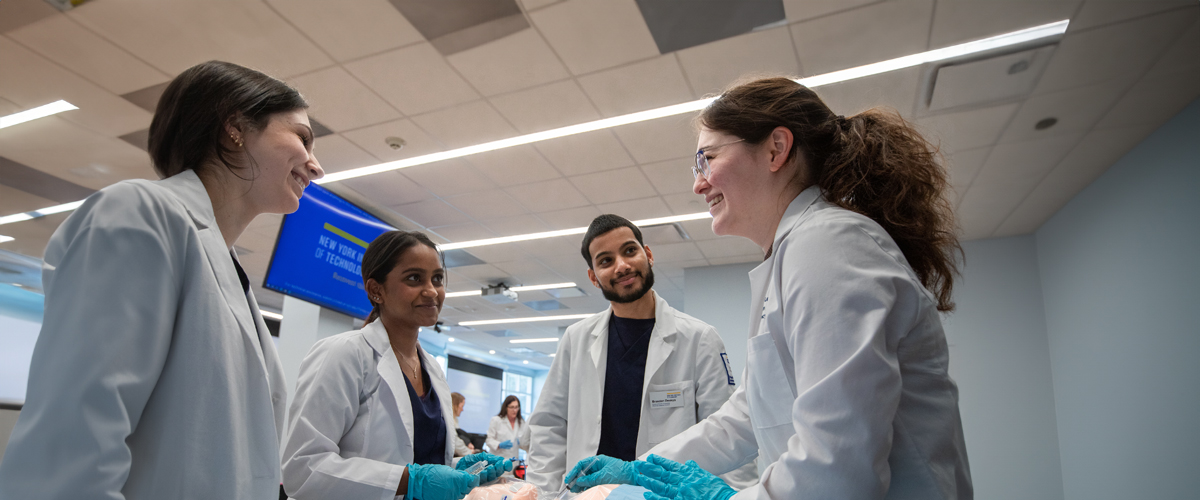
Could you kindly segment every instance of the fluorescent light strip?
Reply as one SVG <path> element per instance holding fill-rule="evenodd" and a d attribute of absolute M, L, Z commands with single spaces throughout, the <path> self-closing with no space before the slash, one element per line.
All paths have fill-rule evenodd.
<path fill-rule="evenodd" d="M 260 314 L 266 318 L 270 318 L 281 322 L 283 318 L 282 314 L 275 313 L 268 311 L 259 309 Z"/>
<path fill-rule="evenodd" d="M 568 288 L 578 286 L 573 282 L 568 282 L 564 283 L 560 283 L 540 285 L 521 286 L 509 288 L 511 290 L 517 292 L 543 290 L 563 288 Z M 483 292 L 480 290 L 470 290 L 472 291 L 452 292 L 446 293 L 446 298 L 470 296 L 479 296 Z"/>
<path fill-rule="evenodd" d="M 510 343 L 514 344 L 529 343 L 540 343 L 557 342 L 561 339 L 557 338 L 535 338 L 531 339 L 522 339 L 510 340 Z"/>
<path fill-rule="evenodd" d="M 548 238 L 561 236 L 583 234 L 587 232 L 587 226 L 562 230 L 484 239 L 438 245 L 441 250 L 447 250 L 467 248 L 522 241 Z M 701 219 L 712 218 L 708 211 L 690 214 L 632 221 L 635 225 L 645 227 Z M 514 288 L 513 291 L 521 291 Z M 468 292 L 459 292 L 465 294 Z"/>
<path fill-rule="evenodd" d="M 14 241 L 15 239 L 16 238 L 4 235 L 0 235 L 0 243 L 5 243 L 10 241 Z"/>
<path fill-rule="evenodd" d="M 84 202 L 83 200 L 57 205 L 37 210 L 0 217 L 0 225 L 23 221 L 63 212 L 74 210 Z"/>
<path fill-rule="evenodd" d="M 680 104 L 504 139 L 491 142 L 328 174 L 315 183 L 323 184 L 420 165 L 592 131 L 700 110 L 716 98 L 706 98 Z M 1069 19 L 988 38 L 880 62 L 800 79 L 798 82 L 811 88 L 868 76 L 1024 43 L 1060 36 L 1065 32 L 1069 24 Z M 25 214 L 17 214 L 0 218 L 0 225 L 29 219 L 34 217 L 15 218 Z M 533 239 L 571 234 L 582 234 L 582 232 L 570 232 L 524 239 Z M 474 246 L 525 240 L 519 239 L 482 243 Z M 443 246 L 444 249 L 465 248 Z"/>
<path fill-rule="evenodd" d="M 328 174 L 316 183 L 322 184 L 440 161 L 592 131 L 701 110 L 713 101 L 714 97 L 594 121 L 436 153 Z M 801 84 L 812 88 L 924 64 L 1060 35 L 1066 31 L 1069 19 L 979 40 L 876 63 L 796 80 Z"/>
<path fill-rule="evenodd" d="M 457 323 L 461 326 L 471 326 L 512 323 L 533 322 L 539 322 L 565 320 L 583 319 L 595 313 L 588 313 L 586 314 L 581 314 L 554 316 L 542 316 L 518 318 L 508 318 L 488 320 L 464 321 Z"/>
<path fill-rule="evenodd" d="M 0 117 L 0 129 L 1 129 L 70 110 L 79 109 L 65 100 L 59 100 L 54 102 L 24 111 Z"/>

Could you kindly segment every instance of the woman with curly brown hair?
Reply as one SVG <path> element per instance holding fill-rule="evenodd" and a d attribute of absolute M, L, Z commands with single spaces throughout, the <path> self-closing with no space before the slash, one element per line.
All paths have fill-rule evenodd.
<path fill-rule="evenodd" d="M 767 259 L 750 273 L 752 298 L 746 381 L 717 413 L 650 451 L 649 462 L 628 463 L 602 457 L 603 464 L 576 484 L 590 487 L 592 479 L 638 483 L 665 498 L 805 498 L 970 499 L 973 493 L 958 407 L 957 387 L 948 375 L 948 349 L 938 312 L 952 310 L 951 294 L 958 246 L 951 209 L 944 196 L 948 181 L 935 149 L 897 114 L 874 109 L 848 118 L 834 114 L 812 90 L 786 78 L 769 78 L 738 85 L 721 95 L 701 113 L 693 190 L 707 200 L 716 234 L 744 236 L 762 247 Z M 761 483 L 739 493 L 728 487 L 718 477 L 758 456 Z M 685 465 L 669 459 L 695 459 Z"/>

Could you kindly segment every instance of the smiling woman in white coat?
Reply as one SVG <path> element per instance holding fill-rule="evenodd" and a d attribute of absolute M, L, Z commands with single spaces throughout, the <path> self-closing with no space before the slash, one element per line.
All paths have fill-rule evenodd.
<path fill-rule="evenodd" d="M 486 438 L 486 444 L 495 454 L 512 459 L 518 458 L 520 450 L 530 451 L 530 429 L 522 414 L 520 399 L 510 394 L 503 401 L 498 415 L 491 418 Z"/>
<path fill-rule="evenodd" d="M 149 130 L 149 150 L 160 181 L 124 181 L 91 195 L 53 234 L 44 257 L 45 320 L 33 354 L 27 399 L 0 466 L 0 498 L 261 499 L 279 495 L 278 449 L 284 422 L 285 386 L 278 358 L 246 277 L 231 247 L 257 214 L 295 212 L 306 185 L 324 174 L 313 153 L 313 136 L 303 99 L 294 89 L 267 75 L 232 64 L 212 61 L 192 67 L 173 79 L 162 95 Z"/>
<path fill-rule="evenodd" d="M 436 324 L 445 296 L 445 271 L 435 244 L 420 232 L 388 231 L 373 240 L 363 256 L 362 271 L 367 295 L 374 307 L 364 327 L 317 341 L 301 364 L 296 394 L 291 409 L 291 425 L 282 462 L 284 489 L 295 499 L 388 498 L 395 496 L 425 500 L 456 500 L 464 497 L 475 485 L 495 478 L 512 467 L 508 460 L 482 452 L 454 460 L 455 436 L 451 392 L 437 362 L 418 343 L 419 328 Z M 463 470 L 481 460 L 489 463 L 483 474 L 475 477 Z"/>
<path fill-rule="evenodd" d="M 715 234 L 744 236 L 762 247 L 766 260 L 749 273 L 752 291 L 746 381 L 719 411 L 650 452 L 696 460 L 685 465 L 651 455 L 646 462 L 612 464 L 617 477 L 648 487 L 656 498 L 804 498 L 964 500 L 974 497 L 958 406 L 958 389 L 948 374 L 948 348 L 938 312 L 953 310 L 951 295 L 958 245 L 946 192 L 947 176 L 934 150 L 907 122 L 893 113 L 873 109 L 847 119 L 834 114 L 811 90 L 785 77 L 749 82 L 726 91 L 701 112 L 693 190 L 709 204 Z M 761 479 L 757 486 L 736 492 L 715 476 L 747 461 L 757 453 Z"/>

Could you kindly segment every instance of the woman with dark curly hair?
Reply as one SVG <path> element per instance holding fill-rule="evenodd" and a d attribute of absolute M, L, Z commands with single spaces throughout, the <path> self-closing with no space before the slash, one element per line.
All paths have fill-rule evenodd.
<path fill-rule="evenodd" d="M 651 450 L 648 462 L 629 463 L 605 457 L 576 483 L 583 488 L 597 482 L 636 482 L 665 498 L 755 498 L 972 499 L 973 493 L 958 406 L 957 387 L 948 375 L 948 349 L 938 313 L 952 310 L 951 294 L 958 246 L 950 204 L 946 201 L 947 176 L 935 149 L 897 114 L 873 109 L 848 118 L 834 114 L 813 91 L 787 78 L 768 78 L 739 85 L 723 93 L 700 114 L 694 190 L 708 202 L 715 234 L 747 237 L 763 249 L 766 261 L 750 272 L 752 297 L 746 381 L 720 410 L 683 433 Z M 752 488 L 737 493 L 714 475 L 728 472 L 757 456 L 762 481 Z M 584 459 L 567 477 L 568 481 L 590 462 Z M 681 465 L 669 459 L 696 459 Z"/>

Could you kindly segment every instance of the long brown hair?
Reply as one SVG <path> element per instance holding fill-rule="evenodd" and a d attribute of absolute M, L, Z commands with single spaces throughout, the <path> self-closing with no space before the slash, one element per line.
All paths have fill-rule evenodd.
<path fill-rule="evenodd" d="M 369 244 L 364 254 L 362 262 L 362 275 L 364 286 L 371 278 L 381 284 L 385 283 L 387 276 L 395 267 L 400 257 L 409 249 L 419 244 L 438 250 L 436 244 L 424 233 L 413 231 L 388 231 L 379 236 Z M 380 317 L 379 304 L 372 299 L 368 291 L 368 299 L 372 305 L 372 310 L 364 323 L 364 327 Z M 439 259 L 443 256 L 438 251 Z"/>
<path fill-rule="evenodd" d="M 517 401 L 519 405 L 521 405 L 520 401 L 518 397 L 514 395 L 508 395 L 504 400 L 500 409 L 498 416 L 503 418 L 507 418 L 507 408 L 509 404 L 513 401 Z M 522 412 L 518 411 L 517 417 L 517 421 L 524 423 Z"/>
<path fill-rule="evenodd" d="M 957 267 L 955 258 L 963 253 L 956 236 L 952 207 L 946 198 L 948 178 L 937 149 L 896 112 L 875 108 L 848 118 L 836 115 L 812 90 L 787 78 L 777 77 L 756 80 L 730 88 L 703 110 L 698 120 L 707 129 L 734 135 L 752 144 L 762 143 L 779 126 L 787 127 L 795 138 L 787 161 L 803 161 L 807 168 L 799 168 L 792 182 L 819 186 L 826 201 L 870 218 L 883 227 L 894 240 L 925 287 L 936 296 L 938 311 L 953 311 L 952 290 Z"/>

